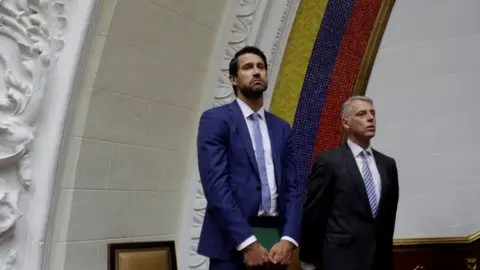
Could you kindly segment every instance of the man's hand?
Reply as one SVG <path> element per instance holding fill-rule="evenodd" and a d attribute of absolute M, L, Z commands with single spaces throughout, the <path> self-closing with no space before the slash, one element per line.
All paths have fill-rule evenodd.
<path fill-rule="evenodd" d="M 291 257 L 294 246 L 290 241 L 286 240 L 281 240 L 273 246 L 268 255 L 269 259 L 270 262 L 276 265 L 285 265 L 285 266 L 290 264 Z"/>
<path fill-rule="evenodd" d="M 244 256 L 244 263 L 249 267 L 254 267 L 261 266 L 268 262 L 269 261 L 268 257 L 268 253 L 266 249 L 257 242 L 254 242 L 248 246 L 243 250 Z"/>

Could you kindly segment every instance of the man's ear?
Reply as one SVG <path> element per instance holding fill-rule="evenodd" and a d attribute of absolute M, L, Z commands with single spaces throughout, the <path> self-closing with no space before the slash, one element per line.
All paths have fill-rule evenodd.
<path fill-rule="evenodd" d="M 236 76 L 230 76 L 230 80 L 232 84 L 232 85 L 237 86 L 238 85 L 238 81 Z"/>
<path fill-rule="evenodd" d="M 348 122 L 346 117 L 342 117 L 341 122 L 344 129 L 348 130 L 349 128 Z"/>

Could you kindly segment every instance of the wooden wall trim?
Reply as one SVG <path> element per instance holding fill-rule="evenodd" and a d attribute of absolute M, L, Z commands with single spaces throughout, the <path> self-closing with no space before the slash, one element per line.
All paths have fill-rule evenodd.
<path fill-rule="evenodd" d="M 480 241 L 478 232 L 469 237 L 433 238 L 425 238 L 421 241 L 414 239 L 402 242 L 402 244 L 394 246 L 394 269 L 399 270 L 452 270 L 478 270 L 478 261 L 480 257 Z"/>
<path fill-rule="evenodd" d="M 469 236 L 461 237 L 442 237 L 420 238 L 400 238 L 394 239 L 394 246 L 415 245 L 419 245 L 442 244 L 469 244 L 474 242 L 480 239 L 480 229 L 478 231 Z"/>

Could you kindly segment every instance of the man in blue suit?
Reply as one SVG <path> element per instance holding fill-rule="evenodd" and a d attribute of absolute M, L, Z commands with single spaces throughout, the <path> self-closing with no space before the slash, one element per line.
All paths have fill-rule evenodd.
<path fill-rule="evenodd" d="M 233 270 L 246 269 L 252 267 L 256 269 L 286 269 L 290 261 L 292 252 L 298 245 L 301 222 L 301 205 L 296 182 L 296 174 L 290 125 L 263 108 L 263 94 L 267 88 L 267 61 L 263 52 L 255 47 L 247 46 L 236 53 L 229 66 L 230 77 L 237 99 L 231 103 L 205 111 L 201 116 L 197 140 L 198 162 L 202 186 L 207 200 L 207 207 L 197 253 L 210 258 L 210 270 Z M 269 252 L 258 240 L 258 228 L 269 228 L 277 233 L 278 237 Z"/>

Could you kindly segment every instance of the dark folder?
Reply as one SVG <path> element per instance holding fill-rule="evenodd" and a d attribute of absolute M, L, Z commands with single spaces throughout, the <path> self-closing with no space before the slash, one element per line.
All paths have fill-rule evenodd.
<path fill-rule="evenodd" d="M 252 227 L 253 232 L 256 238 L 257 238 L 257 242 L 263 246 L 268 251 L 278 242 L 279 242 L 281 237 L 280 236 L 278 229 L 272 228 L 271 228 Z"/>

